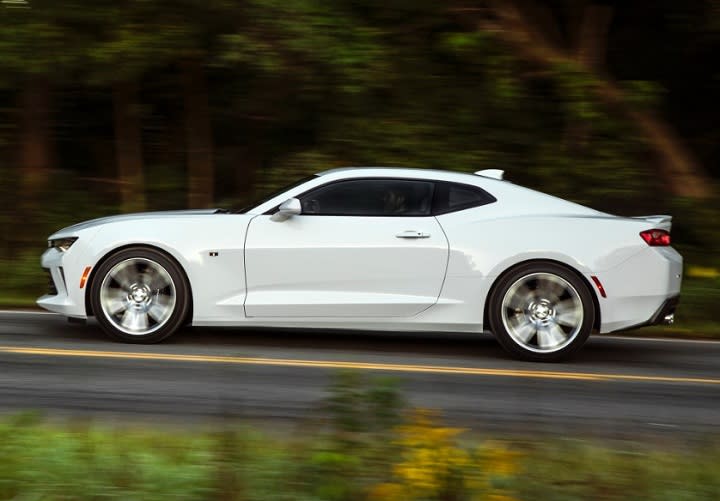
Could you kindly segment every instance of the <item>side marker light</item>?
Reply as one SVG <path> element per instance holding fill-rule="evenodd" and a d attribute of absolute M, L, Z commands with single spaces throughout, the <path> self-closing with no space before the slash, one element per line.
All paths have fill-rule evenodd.
<path fill-rule="evenodd" d="M 91 266 L 87 266 L 84 270 L 80 279 L 80 289 L 84 288 L 86 284 L 91 270 Z"/>
<path fill-rule="evenodd" d="M 607 296 L 603 286 L 599 279 L 595 276 L 591 276 L 591 278 L 595 284 L 600 294 L 603 298 L 606 298 Z"/>

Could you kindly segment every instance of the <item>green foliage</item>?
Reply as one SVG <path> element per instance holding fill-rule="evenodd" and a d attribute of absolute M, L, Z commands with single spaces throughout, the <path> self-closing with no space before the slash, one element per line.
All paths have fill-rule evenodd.
<path fill-rule="evenodd" d="M 537 444 L 530 450 L 522 472 L 514 484 L 520 498 L 532 498 L 540 491 L 547 499 L 568 500 L 597 499 L 620 500 L 713 499 L 720 495 L 720 479 L 712 473 L 720 463 L 720 452 L 711 446 L 703 447 L 698 450 L 675 453 L 628 444 L 620 450 L 605 448 L 585 442 L 568 440 L 557 443 Z"/>
<path fill-rule="evenodd" d="M 622 82 L 631 103 L 640 108 L 653 109 L 659 105 L 664 90 L 657 82 L 638 80 Z"/>
<path fill-rule="evenodd" d="M 378 378 L 369 382 L 361 372 L 345 371 L 339 373 L 330 389 L 331 395 L 327 402 L 329 412 L 332 417 L 334 428 L 343 435 L 358 433 L 377 433 L 382 434 L 398 424 L 404 407 L 404 402 L 399 392 L 397 380 L 389 378 Z"/>
<path fill-rule="evenodd" d="M 52 73 L 56 79 L 71 69 L 77 63 L 76 52 L 66 50 L 76 39 L 75 35 L 63 27 L 59 20 L 62 16 L 63 7 L 50 2 L 35 2 L 39 6 L 32 8 L 10 8 L 6 5 L 0 5 L 0 87 L 16 87 L 27 75 L 46 76 Z"/>
<path fill-rule="evenodd" d="M 169 435 L 136 432 L 126 435 L 90 428 L 55 428 L 43 425 L 33 416 L 21 416 L 0 424 L 0 464 L 3 472 L 0 476 L 0 498 L 68 499 L 198 499 L 206 497 L 211 486 L 211 471 L 206 437 L 186 437 L 183 444 Z"/>
<path fill-rule="evenodd" d="M 425 411 L 412 414 L 386 433 L 397 450 L 381 455 L 372 452 L 379 447 L 371 434 L 360 434 L 353 448 L 338 452 L 325 434 L 303 429 L 301 434 L 269 435 L 226 424 L 222 431 L 206 432 L 194 430 L 102 426 L 88 422 L 48 423 L 31 413 L 0 420 L 0 499 L 86 500 L 111 499 L 266 500 L 270 501 L 441 500 L 488 499 L 504 500 L 545 498 L 563 500 L 602 499 L 693 500 L 716 499 L 720 494 L 720 481 L 715 473 L 720 462 L 720 449 L 712 438 L 699 447 L 648 445 L 633 440 L 605 447 L 589 441 L 569 440 L 480 441 L 467 438 L 461 429 L 444 426 L 438 416 Z"/>

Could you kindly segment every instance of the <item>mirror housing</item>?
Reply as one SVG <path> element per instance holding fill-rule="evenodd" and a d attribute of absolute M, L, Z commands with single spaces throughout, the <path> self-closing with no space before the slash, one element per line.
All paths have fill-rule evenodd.
<path fill-rule="evenodd" d="M 296 215 L 300 215 L 302 212 L 302 208 L 300 200 L 296 198 L 290 198 L 284 202 L 279 206 L 278 211 L 271 216 L 272 221 L 280 222 L 286 220 L 292 216 Z"/>

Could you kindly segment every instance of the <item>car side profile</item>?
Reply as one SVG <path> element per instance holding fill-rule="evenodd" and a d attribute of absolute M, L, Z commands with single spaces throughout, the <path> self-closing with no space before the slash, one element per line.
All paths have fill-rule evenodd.
<path fill-rule="evenodd" d="M 602 333 L 672 321 L 681 286 L 682 258 L 670 245 L 670 216 L 620 217 L 601 212 L 502 180 L 502 171 L 492 170 L 471 174 L 433 170 L 390 168 L 344 168 L 323 172 L 303 180 L 242 211 L 196 210 L 121 215 L 80 223 L 54 233 L 41 260 L 50 277 L 50 292 L 36 301 L 43 308 L 73 318 L 95 317 L 102 328 L 115 339 L 136 343 L 159 343 L 184 325 L 203 326 L 288 327 L 393 331 L 492 332 L 508 353 L 520 358 L 539 361 L 557 361 L 578 351 L 593 330 Z"/>

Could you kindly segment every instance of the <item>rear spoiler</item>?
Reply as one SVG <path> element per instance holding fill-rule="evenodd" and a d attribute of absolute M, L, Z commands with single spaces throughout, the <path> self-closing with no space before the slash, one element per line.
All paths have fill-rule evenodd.
<path fill-rule="evenodd" d="M 475 175 L 495 179 L 500 180 L 504 180 L 504 170 L 498 169 L 487 169 L 474 172 Z"/>
<path fill-rule="evenodd" d="M 670 231 L 671 227 L 672 217 L 671 215 L 651 215 L 647 216 L 637 216 L 632 219 L 637 219 L 644 220 L 648 222 L 653 224 L 655 228 L 664 229 Z"/>

